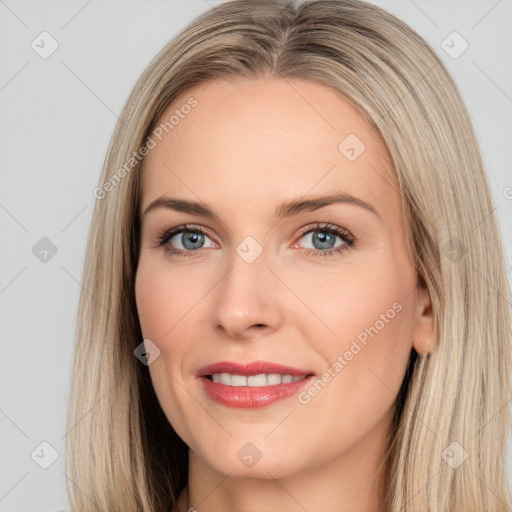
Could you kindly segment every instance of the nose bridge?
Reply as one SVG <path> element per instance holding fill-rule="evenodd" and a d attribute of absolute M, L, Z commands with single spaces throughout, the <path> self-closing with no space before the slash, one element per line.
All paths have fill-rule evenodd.
<path fill-rule="evenodd" d="M 265 326 L 271 330 L 277 329 L 281 320 L 281 310 L 278 303 L 279 292 L 277 289 L 279 282 L 267 267 L 269 263 L 268 253 L 259 242 L 252 237 L 247 237 L 234 249 L 229 261 L 230 269 L 219 284 L 213 313 L 215 325 L 221 327 L 232 336 L 241 337 L 247 329 L 255 325 Z"/>

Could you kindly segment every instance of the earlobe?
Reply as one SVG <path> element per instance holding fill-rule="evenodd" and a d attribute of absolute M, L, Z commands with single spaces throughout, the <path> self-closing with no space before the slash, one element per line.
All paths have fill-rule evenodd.
<path fill-rule="evenodd" d="M 419 355 L 426 355 L 432 352 L 436 347 L 436 338 L 434 330 L 434 325 L 433 310 L 429 291 L 425 285 L 417 288 L 417 297 L 418 301 L 417 308 L 417 314 L 414 327 L 413 336 L 413 347 Z"/>
<path fill-rule="evenodd" d="M 430 354 L 433 350 L 433 349 L 430 338 L 424 337 L 422 341 L 418 343 L 417 344 L 416 339 L 414 339 L 413 344 L 414 348 L 418 354 L 419 355 L 426 355 Z"/>

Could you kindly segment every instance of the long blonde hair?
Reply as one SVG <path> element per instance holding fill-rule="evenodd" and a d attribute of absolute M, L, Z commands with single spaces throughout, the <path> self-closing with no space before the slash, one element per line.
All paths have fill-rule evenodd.
<path fill-rule="evenodd" d="M 427 286 L 431 295 L 437 336 L 432 354 L 419 355 L 412 351 L 406 376 L 396 402 L 395 421 L 388 448 L 389 478 L 386 501 L 389 512 L 508 511 L 511 505 L 504 464 L 509 423 L 510 369 L 510 337 L 509 294 L 502 244 L 478 144 L 466 109 L 450 74 L 426 42 L 403 22 L 378 7 L 356 0 L 231 0 L 203 13 L 163 48 L 138 79 L 122 111 L 107 154 L 99 186 L 89 238 L 78 315 L 73 377 L 66 440 L 68 487 L 73 511 L 169 512 L 187 481 L 187 448 L 166 420 L 152 387 L 147 367 L 134 356 L 134 349 L 143 341 L 133 294 L 139 247 L 140 169 L 145 147 L 164 110 L 176 96 L 198 82 L 232 76 L 310 79 L 336 89 L 356 105 L 385 141 L 397 174 L 406 216 L 407 232 L 420 283 Z"/>

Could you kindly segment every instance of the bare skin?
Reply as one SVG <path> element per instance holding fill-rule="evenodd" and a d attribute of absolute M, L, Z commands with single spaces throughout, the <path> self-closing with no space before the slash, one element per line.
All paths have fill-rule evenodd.
<path fill-rule="evenodd" d="M 200 512 L 306 511 L 377 512 L 383 503 L 382 486 L 386 479 L 383 463 L 397 393 L 402 382 L 411 348 L 423 354 L 431 350 L 433 322 L 429 291 L 416 286 L 416 271 L 406 244 L 405 223 L 397 182 L 384 143 L 359 111 L 340 94 L 321 84 L 304 80 L 260 79 L 254 82 L 238 78 L 195 86 L 174 100 L 162 117 L 164 121 L 193 95 L 198 105 L 164 136 L 144 161 L 141 213 L 160 195 L 204 203 L 217 214 L 215 218 L 158 207 L 143 215 L 140 259 L 136 277 L 136 300 L 143 335 L 159 347 L 160 355 L 149 367 L 154 388 L 169 422 L 190 448 L 189 494 L 182 493 L 177 510 L 186 511 L 189 506 Z M 206 395 L 196 374 L 201 366 L 220 361 L 268 361 L 298 368 L 309 368 L 319 378 L 331 369 L 331 380 L 319 391 L 290 397 L 262 408 L 242 409 L 219 404 Z M 279 220 L 274 211 L 284 202 L 327 195 L 340 191 L 370 204 L 376 212 L 351 202 L 336 202 L 312 211 L 300 211 Z M 235 250 L 250 235 L 263 251 L 250 264 Z M 251 442 L 262 456 L 256 464 L 249 468 L 236 454 Z M 195 235 L 176 234 L 162 246 L 156 246 L 158 237 L 167 230 L 186 224 Z M 355 242 L 351 246 L 342 236 L 324 231 L 325 224 L 347 231 Z M 366 148 L 354 139 L 340 150 L 339 144 L 354 133 Z M 364 345 L 360 340 L 372 325 L 375 329 Z M 332 369 L 341 356 L 346 363 L 339 372 Z"/>

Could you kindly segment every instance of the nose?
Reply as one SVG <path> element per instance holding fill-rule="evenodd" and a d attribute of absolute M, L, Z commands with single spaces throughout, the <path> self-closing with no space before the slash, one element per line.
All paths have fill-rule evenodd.
<path fill-rule="evenodd" d="M 282 323 L 283 311 L 279 301 L 283 294 L 282 285 L 274 272 L 269 269 L 265 251 L 254 261 L 248 262 L 234 250 L 230 263 L 230 268 L 216 287 L 217 291 L 214 299 L 213 320 L 216 329 L 223 331 L 224 335 L 237 339 L 247 339 L 259 334 L 268 334 L 279 329 Z"/>

